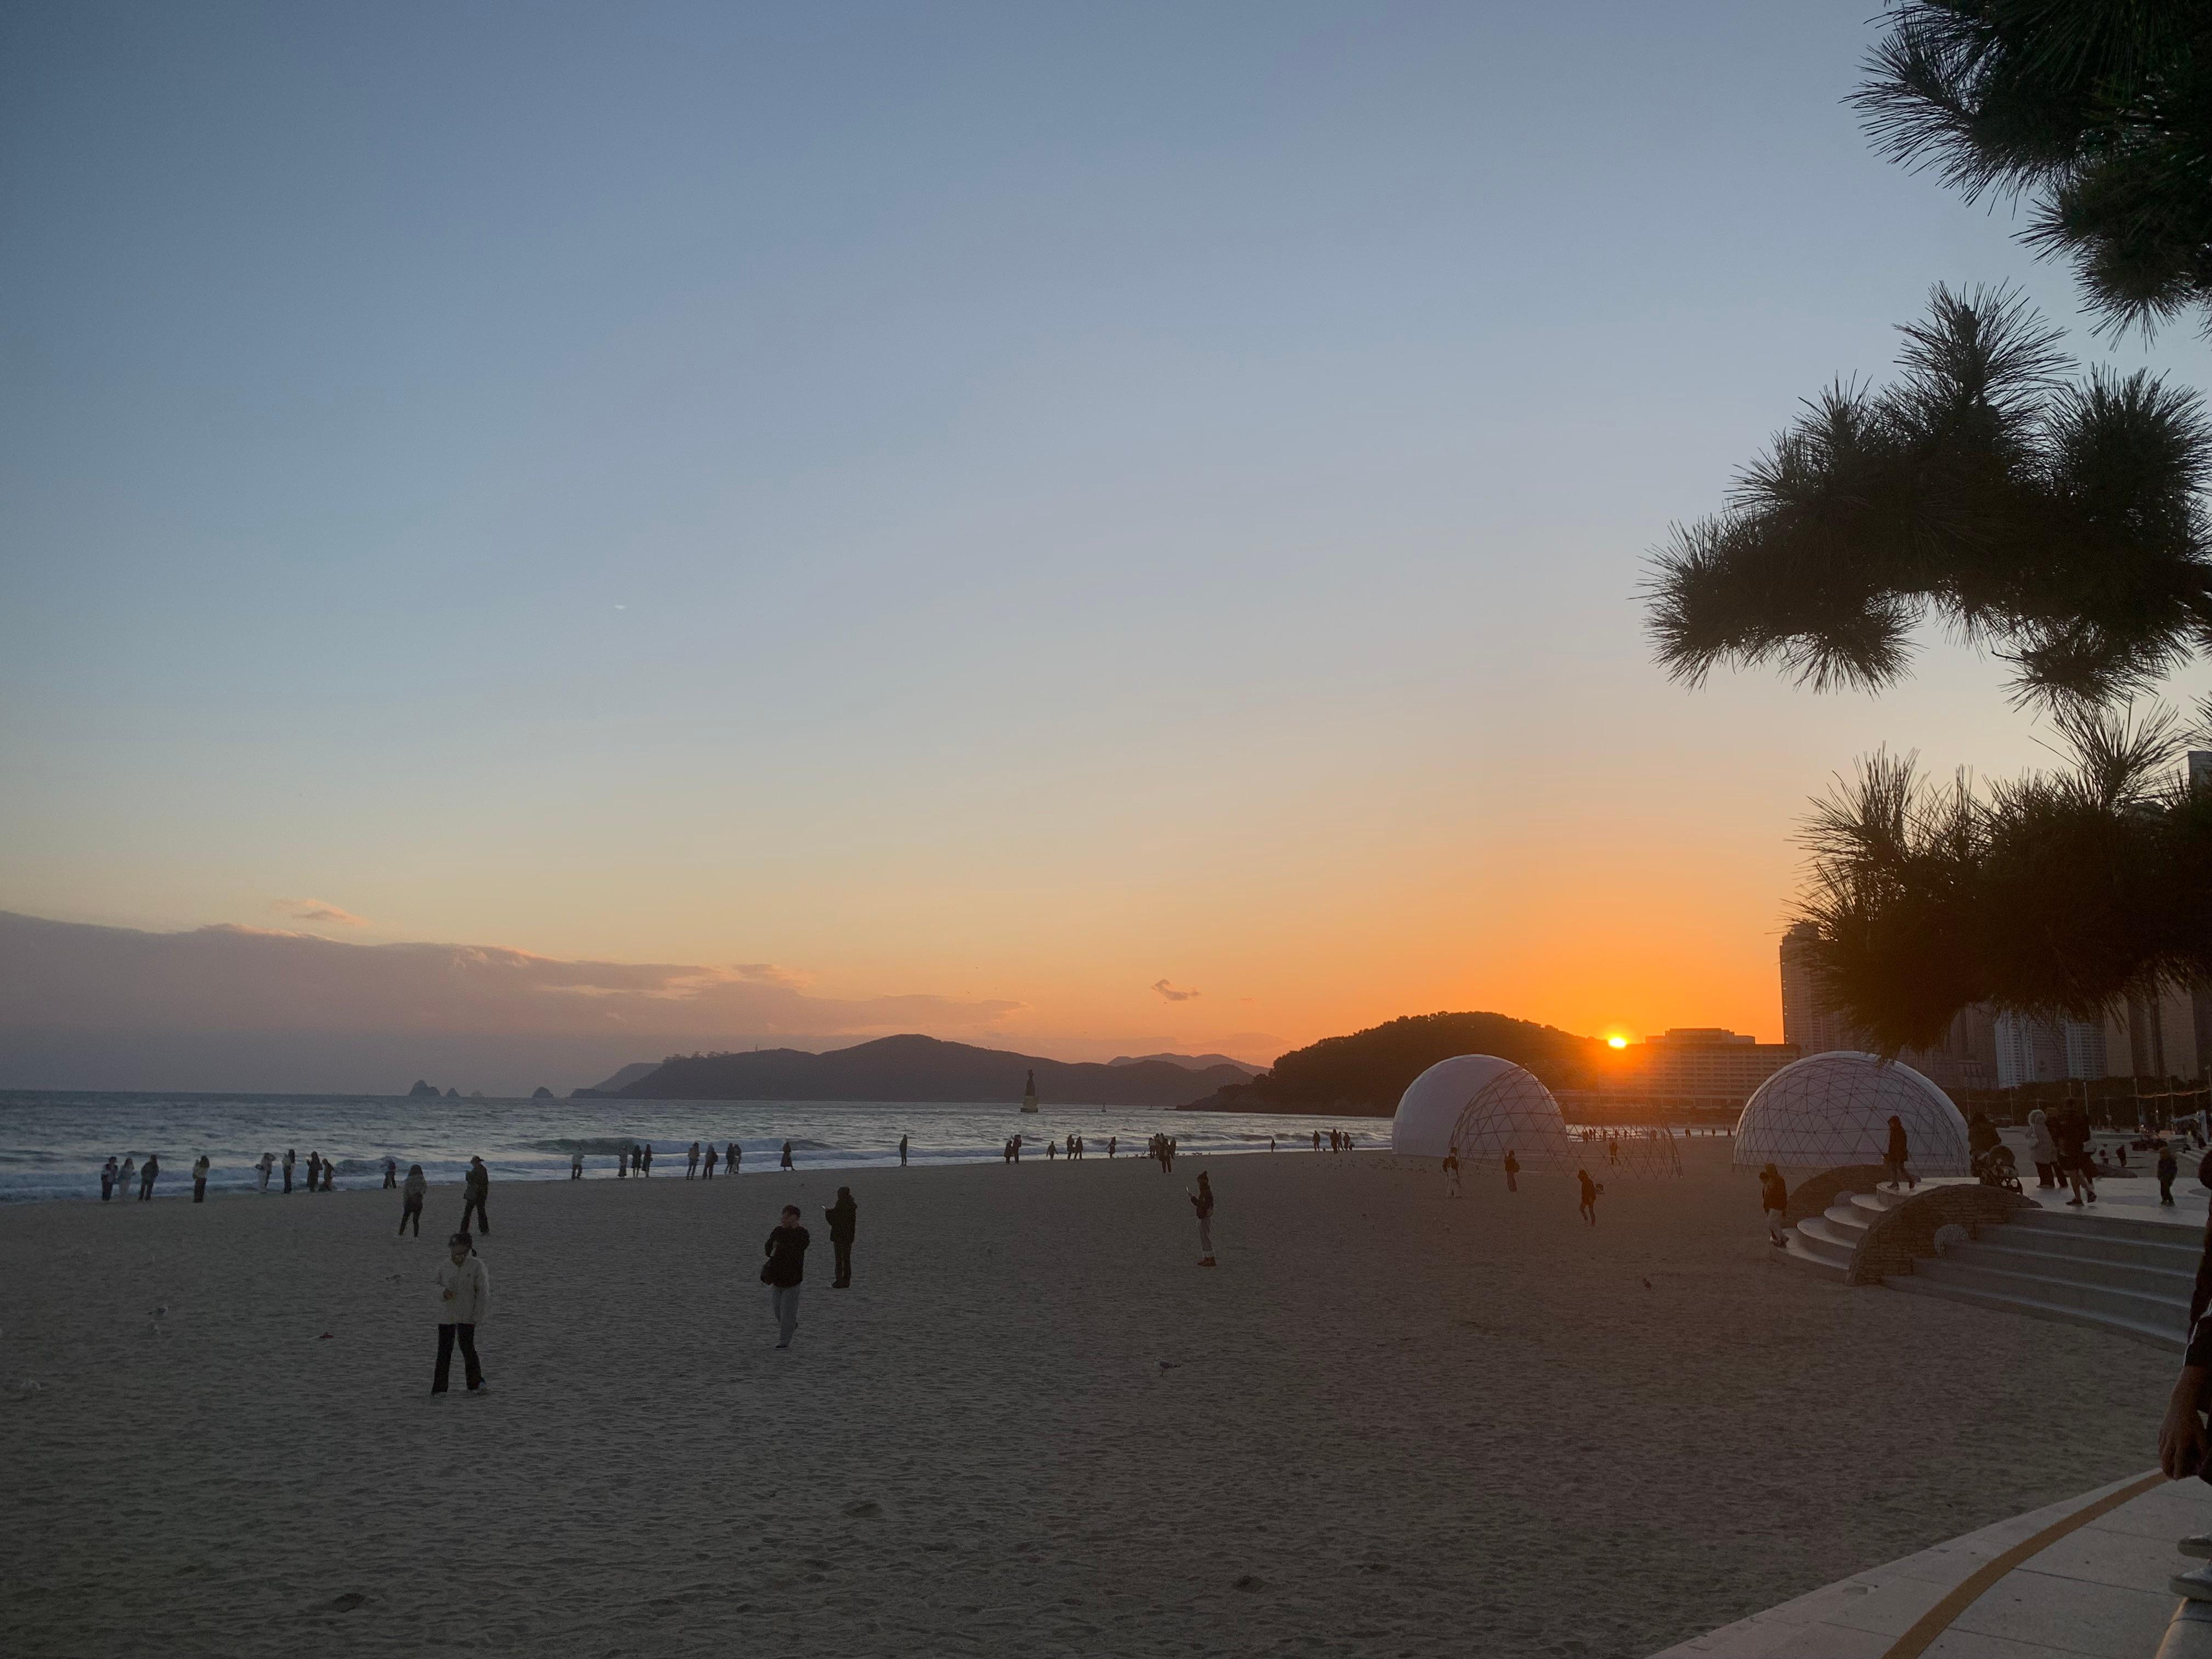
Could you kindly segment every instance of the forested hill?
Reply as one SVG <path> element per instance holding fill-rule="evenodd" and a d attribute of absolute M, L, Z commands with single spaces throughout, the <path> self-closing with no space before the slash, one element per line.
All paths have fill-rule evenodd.
<path fill-rule="evenodd" d="M 1193 1109 L 1376 1116 L 1392 1114 L 1407 1085 L 1430 1065 L 1459 1054 L 1492 1054 L 1523 1066 L 1553 1089 L 1589 1086 L 1604 1046 L 1597 1040 L 1492 1012 L 1439 1013 L 1400 1018 L 1352 1035 L 1329 1038 L 1280 1056 L 1273 1069 L 1246 1084 L 1229 1084 L 1210 1097 L 1187 1103 Z"/>
<path fill-rule="evenodd" d="M 1176 1107 L 1207 1087 L 1245 1081 L 1244 1071 L 1230 1064 L 1195 1068 L 1155 1059 L 1125 1064 L 1071 1063 L 914 1036 L 891 1036 L 821 1054 L 787 1048 L 667 1059 L 650 1073 L 615 1091 L 621 1097 L 645 1099 L 1019 1103 L 1028 1073 L 1034 1072 L 1038 1095 L 1043 1103 Z"/>

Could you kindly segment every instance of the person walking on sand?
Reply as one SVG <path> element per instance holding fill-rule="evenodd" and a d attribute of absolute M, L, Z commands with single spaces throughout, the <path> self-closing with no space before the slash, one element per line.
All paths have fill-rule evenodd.
<path fill-rule="evenodd" d="M 288 1148 L 283 1161 L 283 1192 L 288 1194 L 293 1191 L 293 1172 L 296 1158 L 295 1149 Z"/>
<path fill-rule="evenodd" d="M 795 1164 L 793 1150 L 793 1143 L 787 1139 L 782 1143 L 781 1163 L 781 1169 L 795 1172 Z"/>
<path fill-rule="evenodd" d="M 388 1154 L 384 1162 L 384 1172 L 383 1188 L 387 1190 L 396 1188 L 398 1183 L 396 1159 Z"/>
<path fill-rule="evenodd" d="M 1907 1133 L 1899 1117 L 1893 1114 L 1887 1118 L 1887 1139 L 1884 1160 L 1891 1190 L 1898 1190 L 1900 1185 L 1909 1182 L 1911 1188 L 1917 1188 L 1917 1182 L 1906 1167 L 1909 1152 Z"/>
<path fill-rule="evenodd" d="M 421 1217 L 427 1193 L 427 1181 L 420 1164 L 415 1164 L 410 1165 L 403 1189 L 403 1212 L 398 1231 L 404 1234 L 408 1231 L 411 1221 L 414 1235 L 419 1238 Z"/>
<path fill-rule="evenodd" d="M 1778 1248 L 1786 1248 L 1787 1242 L 1784 1229 L 1787 1206 L 1787 1186 L 1775 1163 L 1769 1162 L 1763 1166 L 1759 1173 L 1761 1204 L 1771 1244 Z"/>
<path fill-rule="evenodd" d="M 778 1349 L 789 1349 L 797 1328 L 805 1253 L 811 1241 L 809 1232 L 800 1224 L 800 1211 L 795 1204 L 783 1206 L 780 1224 L 769 1234 L 765 1247 L 766 1259 L 761 1274 L 762 1282 L 771 1287 L 771 1309 L 779 1330 Z"/>
<path fill-rule="evenodd" d="M 1461 1164 L 1457 1148 L 1455 1145 L 1449 1147 L 1442 1166 L 1445 1180 L 1445 1194 L 1449 1199 L 1461 1196 Z"/>
<path fill-rule="evenodd" d="M 1580 1187 L 1580 1212 L 1588 1224 L 1595 1226 L 1595 1206 L 1600 1189 L 1585 1170 L 1578 1169 L 1577 1174 Z"/>
<path fill-rule="evenodd" d="M 464 1359 L 467 1390 L 472 1394 L 484 1392 L 485 1382 L 475 1344 L 476 1328 L 489 1316 L 490 1297 L 488 1270 L 481 1258 L 476 1256 L 471 1236 L 465 1230 L 449 1237 L 449 1257 L 436 1271 L 439 1342 L 431 1393 L 440 1395 L 447 1392 L 453 1351 L 457 1340 Z"/>
<path fill-rule="evenodd" d="M 900 1168 L 908 1167 L 908 1137 L 902 1133 L 898 1143 L 898 1153 Z"/>
<path fill-rule="evenodd" d="M 570 1173 L 570 1181 L 581 1181 L 584 1177 L 584 1151 L 582 1143 L 579 1141 L 573 1149 Z"/>
<path fill-rule="evenodd" d="M 714 1144 L 710 1141 L 705 1144 L 703 1164 L 702 1179 L 712 1181 L 718 1161 L 718 1152 Z"/>
<path fill-rule="evenodd" d="M 207 1155 L 204 1152 L 192 1165 L 193 1201 L 197 1203 L 204 1202 L 210 1163 Z"/>
<path fill-rule="evenodd" d="M 1214 1210 L 1214 1199 L 1210 1186 L 1208 1173 L 1201 1170 L 1197 1179 L 1197 1187 L 1188 1193 L 1195 1213 L 1202 1254 L 1199 1265 L 1206 1268 L 1217 1266 L 1211 1241 L 1210 1221 Z"/>
<path fill-rule="evenodd" d="M 2069 1208 L 2097 1202 L 2094 1187 L 2094 1167 L 2089 1151 L 2092 1132 L 2087 1113 L 2070 1105 L 2061 1112 L 2051 1128 L 2059 1158 L 2058 1170 L 2074 1194 L 2068 1201 Z"/>
<path fill-rule="evenodd" d="M 2157 1143 L 2156 1176 L 2160 1193 L 2160 1202 L 2161 1206 L 2172 1207 L 2174 1203 L 2172 1193 L 2172 1185 L 2178 1174 L 2178 1160 L 2169 1140 L 2161 1137 Z"/>
<path fill-rule="evenodd" d="M 839 1187 L 836 1201 L 824 1212 L 834 1250 L 835 1264 L 832 1288 L 848 1288 L 851 1283 L 852 1269 L 851 1254 L 856 1230 L 857 1206 L 848 1187 Z"/>
<path fill-rule="evenodd" d="M 1509 1193 L 1517 1192 L 1517 1174 L 1521 1167 L 1513 1151 L 1509 1149 L 1504 1160 L 1503 1167 L 1506 1178 Z"/>
<path fill-rule="evenodd" d="M 471 1214 L 475 1216 L 482 1233 L 488 1235 L 489 1231 L 485 1205 L 488 1195 L 489 1171 L 480 1156 L 472 1156 L 464 1179 L 465 1208 L 461 1232 L 467 1233 Z"/>
<path fill-rule="evenodd" d="M 159 1173 L 158 1155 L 150 1153 L 141 1170 L 139 1197 L 141 1201 L 150 1200 L 154 1187 Z"/>
<path fill-rule="evenodd" d="M 687 1161 L 686 1180 L 696 1178 L 701 1153 L 701 1144 L 696 1140 L 690 1146 Z"/>
<path fill-rule="evenodd" d="M 111 1155 L 106 1160 L 100 1176 L 101 1200 L 105 1202 L 111 1200 L 119 1173 L 117 1160 Z"/>

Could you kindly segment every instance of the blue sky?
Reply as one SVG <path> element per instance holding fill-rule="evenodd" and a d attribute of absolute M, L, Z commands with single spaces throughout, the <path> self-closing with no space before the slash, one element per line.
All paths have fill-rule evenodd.
<path fill-rule="evenodd" d="M 1876 159 L 1842 103 L 1874 31 L 1834 5 L 1267 5 L 12 7 L 0 21 L 0 908 L 142 927 L 282 924 L 277 900 L 310 894 L 367 918 L 363 939 L 464 940 L 624 961 L 783 963 L 836 995 L 930 994 L 1022 1003 L 1008 1036 L 1067 1053 L 1180 1044 L 1251 1053 L 1399 1012 L 1480 1005 L 1575 1025 L 1775 1024 L 1772 948 L 1796 862 L 1787 833 L 1805 795 L 1879 742 L 2000 771 L 2040 755 L 1990 665 L 1938 646 L 1919 680 L 1881 699 L 1816 700 L 1759 676 L 1685 695 L 1652 670 L 1632 595 L 1644 556 L 1831 377 L 1881 374 L 1932 282 L 2013 282 L 2071 321 L 2070 278 L 2011 243 L 2012 222 Z M 2084 355 L 2212 383 L 2204 343 L 2185 331 Z M 1147 988 L 1163 975 L 1206 994 L 1170 1006 Z"/>

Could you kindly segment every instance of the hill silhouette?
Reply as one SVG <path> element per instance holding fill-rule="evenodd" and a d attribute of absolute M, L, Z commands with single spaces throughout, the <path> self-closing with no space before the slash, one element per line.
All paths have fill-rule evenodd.
<path fill-rule="evenodd" d="M 1074 1063 L 905 1034 L 818 1054 L 789 1048 L 670 1057 L 649 1073 L 612 1092 L 620 1097 L 677 1100 L 876 1101 L 1015 1103 L 1021 1099 L 1026 1075 L 1034 1071 L 1039 1098 L 1043 1103 L 1174 1107 L 1188 1100 L 1194 1087 L 1243 1082 L 1244 1071 L 1231 1064 L 1200 1069 L 1151 1059 L 1127 1065 Z"/>
<path fill-rule="evenodd" d="M 1271 1070 L 1246 1084 L 1228 1084 L 1211 1097 L 1188 1103 L 1190 1109 L 1350 1115 L 1391 1115 L 1407 1085 L 1431 1065 L 1455 1055 L 1486 1053 L 1520 1064 L 1553 1089 L 1590 1087 L 1604 1047 L 1598 1040 L 1492 1012 L 1439 1013 L 1401 1018 L 1352 1035 L 1329 1038 L 1282 1055 Z"/>

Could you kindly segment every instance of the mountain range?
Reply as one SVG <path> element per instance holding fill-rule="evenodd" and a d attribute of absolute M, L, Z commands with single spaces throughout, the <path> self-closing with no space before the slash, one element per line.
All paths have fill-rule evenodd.
<path fill-rule="evenodd" d="M 1042 1103 L 1052 1104 L 1174 1107 L 1188 1101 L 1195 1092 L 1245 1084 L 1251 1069 L 1224 1058 L 1218 1064 L 1193 1065 L 1187 1057 L 1128 1059 L 1110 1064 L 1074 1063 L 904 1034 L 819 1054 L 788 1048 L 671 1057 L 642 1077 L 616 1089 L 590 1091 L 638 1099 L 1017 1103 L 1031 1073 Z"/>

